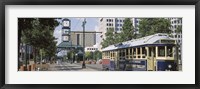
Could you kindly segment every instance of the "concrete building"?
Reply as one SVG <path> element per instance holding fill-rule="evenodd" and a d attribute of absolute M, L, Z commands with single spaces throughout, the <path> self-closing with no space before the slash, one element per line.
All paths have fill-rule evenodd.
<path fill-rule="evenodd" d="M 96 47 L 85 47 L 85 52 L 94 52 L 98 50 L 98 48 Z"/>
<path fill-rule="evenodd" d="M 102 43 L 103 39 L 106 39 L 105 32 L 106 34 L 107 30 L 111 29 L 109 28 L 114 28 L 114 30 L 115 32 L 120 33 L 122 31 L 122 27 L 124 23 L 125 18 L 99 18 L 99 31 L 102 32 L 101 37 L 100 35 L 101 39 L 100 39 Z M 101 45 L 97 48 L 101 49 Z M 135 19 L 131 18 L 132 22 L 133 22 L 133 20 Z M 134 23 L 133 26 L 135 25 Z"/>
<path fill-rule="evenodd" d="M 176 31 L 178 27 L 178 26 L 182 27 L 182 18 L 167 18 L 170 20 L 171 24 L 170 30 L 171 29 L 172 30 L 172 34 L 175 39 L 176 39 L 179 44 L 183 43 L 182 42 L 182 33 L 176 33 Z"/>
<path fill-rule="evenodd" d="M 93 31 L 85 31 L 85 47 L 90 47 L 96 44 L 96 33 Z M 77 45 L 83 46 L 83 31 L 72 31 L 71 34 L 71 38 L 72 44 Z"/>
<path fill-rule="evenodd" d="M 177 33 L 177 31 L 176 31 L 179 26 L 182 28 L 182 18 L 167 18 L 169 19 L 171 23 L 171 27 L 170 28 L 172 31 L 172 35 L 174 39 L 175 39 L 177 43 L 180 47 L 178 49 L 178 54 L 179 64 L 182 64 L 182 57 L 181 59 L 182 55 L 182 33 Z"/>
<path fill-rule="evenodd" d="M 111 28 L 114 28 L 114 31 L 118 33 L 120 33 L 122 29 L 122 27 L 124 23 L 125 18 L 99 18 L 99 31 L 102 32 L 101 38 L 103 39 L 107 38 L 105 36 L 105 34 L 107 31 L 108 30 Z"/>
<path fill-rule="evenodd" d="M 132 18 L 133 20 L 133 25 L 135 30 L 133 31 L 137 34 L 139 34 L 139 26 L 140 18 Z"/>

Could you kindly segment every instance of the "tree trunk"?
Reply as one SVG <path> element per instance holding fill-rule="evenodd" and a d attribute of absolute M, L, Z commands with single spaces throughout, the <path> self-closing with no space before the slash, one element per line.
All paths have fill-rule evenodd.
<path fill-rule="evenodd" d="M 30 65 L 30 61 L 31 57 L 30 59 L 31 51 L 31 46 L 30 44 L 28 48 L 29 58 L 29 63 Z"/>
<path fill-rule="evenodd" d="M 20 45 L 21 53 L 20 57 L 21 55 L 20 59 L 21 57 L 21 61 L 19 58 L 18 60 L 18 68 L 19 66 L 18 71 L 19 69 L 21 65 L 20 66 L 22 60 L 22 66 L 23 64 L 23 43 L 21 43 Z M 22 46 L 21 47 L 21 45 L 22 45 Z"/>
<path fill-rule="evenodd" d="M 34 64 L 36 64 L 36 49 L 37 48 L 33 47 L 33 56 Z"/>
<path fill-rule="evenodd" d="M 41 52 L 40 51 L 41 56 L 40 65 L 40 70 L 42 67 L 42 57 L 43 53 L 42 55 L 42 49 L 40 50 Z"/>
<path fill-rule="evenodd" d="M 24 56 L 25 62 L 25 67 L 26 65 L 25 72 L 27 69 L 27 44 L 25 44 L 25 52 Z"/>
<path fill-rule="evenodd" d="M 35 48 L 35 53 L 34 51 L 35 55 L 34 62 L 35 62 L 35 66 L 37 66 L 37 59 L 38 51 L 37 47 L 33 47 Z"/>

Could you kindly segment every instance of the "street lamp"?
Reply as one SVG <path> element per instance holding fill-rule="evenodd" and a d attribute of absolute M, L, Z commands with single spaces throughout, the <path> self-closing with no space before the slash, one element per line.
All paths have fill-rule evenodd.
<path fill-rule="evenodd" d="M 86 68 L 85 61 L 85 29 L 86 19 L 84 17 L 84 20 L 82 24 L 83 30 L 83 59 L 82 68 Z"/>

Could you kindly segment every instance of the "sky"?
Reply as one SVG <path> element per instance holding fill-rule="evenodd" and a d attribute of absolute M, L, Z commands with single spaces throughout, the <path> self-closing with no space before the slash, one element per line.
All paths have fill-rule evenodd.
<path fill-rule="evenodd" d="M 86 22 L 85 29 L 87 31 L 98 31 L 98 18 L 86 18 Z M 82 23 L 84 19 L 85 18 L 67 18 L 71 20 L 71 31 L 83 31 L 82 24 Z M 60 25 L 56 27 L 54 31 L 54 37 L 59 39 L 57 41 L 57 46 L 60 42 L 61 44 L 61 34 L 62 30 L 61 32 L 62 28 L 62 25 Z M 97 38 L 96 37 L 97 41 L 98 44 L 100 41 L 98 39 L 100 39 L 100 34 L 97 34 Z"/>

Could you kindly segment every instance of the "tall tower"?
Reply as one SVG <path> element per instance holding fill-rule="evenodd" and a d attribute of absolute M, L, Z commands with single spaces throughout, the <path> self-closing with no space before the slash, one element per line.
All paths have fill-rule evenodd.
<path fill-rule="evenodd" d="M 70 36 L 71 30 L 71 21 L 68 19 L 63 19 L 62 22 L 63 27 L 62 28 L 62 41 L 65 42 L 70 42 L 70 38 L 71 34 Z"/>

